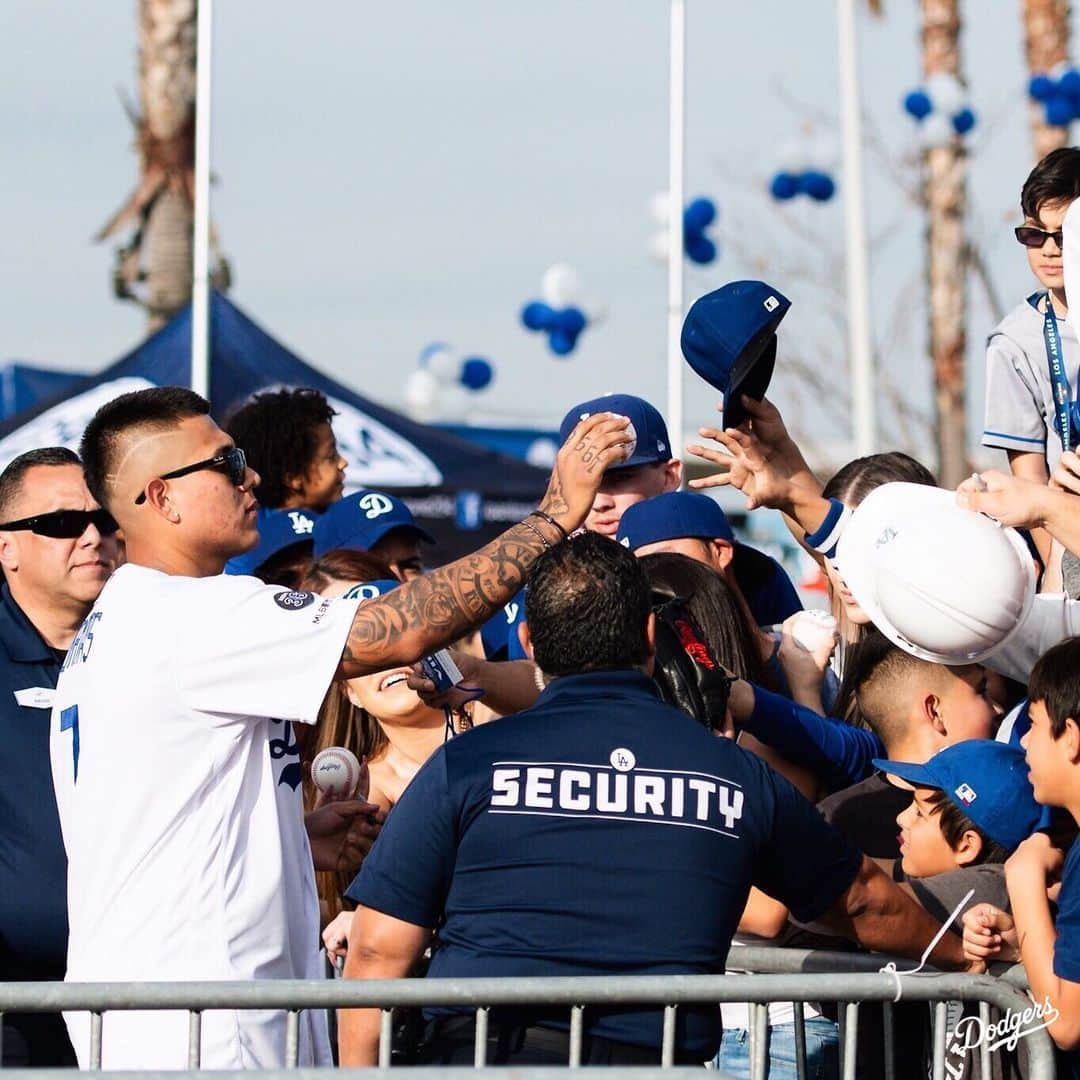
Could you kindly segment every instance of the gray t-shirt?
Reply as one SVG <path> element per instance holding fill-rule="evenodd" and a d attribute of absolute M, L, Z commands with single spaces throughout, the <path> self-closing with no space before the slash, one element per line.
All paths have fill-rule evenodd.
<path fill-rule="evenodd" d="M 1008 313 L 989 336 L 987 350 L 985 423 L 982 445 L 1015 451 L 1044 453 L 1051 473 L 1062 453 L 1062 444 L 1054 422 L 1055 410 L 1044 338 L 1044 314 L 1031 303 L 1044 295 L 1038 292 Z M 1071 395 L 1076 397 L 1078 373 L 1080 369 L 1080 341 L 1069 319 L 1057 319 Z"/>

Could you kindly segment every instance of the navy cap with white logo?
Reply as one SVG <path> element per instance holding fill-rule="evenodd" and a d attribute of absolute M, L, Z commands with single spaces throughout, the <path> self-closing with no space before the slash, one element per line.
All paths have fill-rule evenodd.
<path fill-rule="evenodd" d="M 679 538 L 721 539 L 735 543 L 734 533 L 725 513 L 715 501 L 707 496 L 691 492 L 677 491 L 663 494 L 637 502 L 626 509 L 621 517 L 616 539 L 632 551 L 651 544 Z"/>
<path fill-rule="evenodd" d="M 346 496 L 331 505 L 320 518 L 314 533 L 314 555 L 317 559 L 331 550 L 344 549 L 369 550 L 393 529 L 408 529 L 428 543 L 435 543 L 434 537 L 416 523 L 411 512 L 402 500 L 383 492 L 368 490 Z"/>
<path fill-rule="evenodd" d="M 633 454 L 625 461 L 610 468 L 617 469 L 670 460 L 672 453 L 666 425 L 659 411 L 647 401 L 637 396 L 613 393 L 583 402 L 570 409 L 564 417 L 560 426 L 559 437 L 560 444 L 564 443 L 579 422 L 598 412 L 609 412 L 628 417 L 633 425 L 637 441 Z"/>
<path fill-rule="evenodd" d="M 777 290 L 761 281 L 735 281 L 701 297 L 690 308 L 683 325 L 681 343 L 684 356 L 694 371 L 724 395 L 723 427 L 737 427 L 748 418 L 738 398 L 744 394 L 759 401 L 764 396 L 772 376 L 777 348 L 776 329 L 790 307 L 790 301 Z"/>
<path fill-rule="evenodd" d="M 254 549 L 229 560 L 224 568 L 227 575 L 252 575 L 267 560 L 291 546 L 312 542 L 316 524 L 320 516 L 318 511 L 305 508 L 281 509 L 259 508 L 257 516 L 257 526 L 259 534 L 259 543 Z"/>
<path fill-rule="evenodd" d="M 875 768 L 896 776 L 919 788 L 940 789 L 957 808 L 987 836 L 1010 852 L 1039 828 L 1043 817 L 1043 808 L 1035 799 L 1023 751 L 1009 744 L 987 739 L 970 739 L 945 747 L 923 764 L 877 759 L 873 761 Z"/>

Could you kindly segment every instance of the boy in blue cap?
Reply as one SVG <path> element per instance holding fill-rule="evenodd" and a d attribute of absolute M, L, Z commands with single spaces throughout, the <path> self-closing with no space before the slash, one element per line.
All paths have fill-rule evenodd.
<path fill-rule="evenodd" d="M 424 559 L 419 543 L 435 544 L 434 537 L 417 524 L 409 508 L 402 500 L 384 492 L 365 490 L 338 500 L 320 518 L 314 530 L 314 559 L 336 549 L 351 549 L 369 551 L 384 560 L 402 580 L 407 581 L 424 574 Z"/>
<path fill-rule="evenodd" d="M 1071 1052 L 1069 1062 L 1076 1076 L 1076 1052 L 1080 1047 L 1080 844 L 1073 842 L 1067 854 L 1055 846 L 1047 832 L 1039 831 L 1021 843 L 1004 867 L 1012 911 L 1012 917 L 992 905 L 981 905 L 964 916 L 965 951 L 973 958 L 1021 959 L 1027 974 L 1031 993 L 1037 1003 L 1049 1002 L 1048 1015 L 1059 1014 L 1047 1028 L 1058 1048 Z M 1022 740 L 1035 798 L 1045 806 L 1062 807 L 1080 824 L 1080 637 L 1071 637 L 1050 648 L 1034 667 L 1028 684 L 1031 727 Z M 1060 881 L 1055 922 L 1048 893 Z"/>
<path fill-rule="evenodd" d="M 803 607 L 795 588 L 783 567 L 773 558 L 737 541 L 727 516 L 714 499 L 693 492 L 673 491 L 632 504 L 622 515 L 616 539 L 637 555 L 664 552 L 682 554 L 704 563 L 720 573 L 742 599 L 756 626 L 776 626 Z"/>

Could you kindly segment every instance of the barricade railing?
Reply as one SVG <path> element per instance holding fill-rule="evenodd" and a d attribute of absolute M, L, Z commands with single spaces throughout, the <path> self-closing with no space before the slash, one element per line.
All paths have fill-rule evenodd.
<path fill-rule="evenodd" d="M 200 1067 L 201 1016 L 208 1010 L 281 1010 L 287 1014 L 284 1065 L 291 1070 L 298 1065 L 300 1014 L 304 1009 L 380 1008 L 379 1068 L 390 1067 L 394 1008 L 452 1007 L 476 1009 L 474 1065 L 486 1064 L 489 1011 L 492 1007 L 565 1006 L 569 1011 L 569 1067 L 581 1065 L 586 1008 L 593 1006 L 648 1005 L 664 1007 L 660 1067 L 671 1070 L 676 1058 L 676 1017 L 680 1006 L 748 1002 L 757 1027 L 764 1023 L 768 1002 L 834 1002 L 842 1007 L 841 1063 L 844 1080 L 854 1079 L 860 1003 L 933 1002 L 933 1080 L 945 1080 L 946 1003 L 978 1002 L 984 1019 L 994 1007 L 1007 1016 L 1021 1015 L 1032 1003 L 1020 989 L 996 977 L 938 973 L 911 977 L 848 970 L 832 972 L 824 980 L 820 973 L 516 978 L 288 981 L 94 984 L 62 983 L 0 983 L 0 1013 L 77 1011 L 91 1013 L 89 1067 L 102 1066 L 102 1015 L 111 1011 L 182 1010 L 189 1013 L 188 1067 Z M 1044 1027 L 1025 1035 L 1029 1080 L 1052 1080 L 1054 1074 L 1053 1044 Z M 761 950 L 770 956 L 747 955 L 741 948 L 731 956 L 731 963 L 800 963 L 799 950 L 787 957 L 772 956 L 789 950 Z M 751 1055 L 751 1077 L 765 1078 L 767 1046 L 760 1038 Z M 802 1010 L 795 1008 L 796 1047 L 803 1043 Z M 22 1076 L 49 1080 L 48 1074 L 36 1069 Z M 805 1052 L 798 1064 L 805 1076 Z M 858 963 L 857 955 L 843 956 Z"/>

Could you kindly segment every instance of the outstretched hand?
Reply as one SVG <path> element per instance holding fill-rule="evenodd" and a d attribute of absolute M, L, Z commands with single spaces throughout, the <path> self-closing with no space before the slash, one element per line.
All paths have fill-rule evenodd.
<path fill-rule="evenodd" d="M 558 453 L 545 496 L 540 504 L 540 509 L 554 518 L 568 534 L 583 524 L 590 510 L 606 469 L 624 462 L 630 455 L 632 438 L 629 418 L 613 413 L 605 412 L 590 415 L 575 427 Z"/>
<path fill-rule="evenodd" d="M 747 496 L 747 510 L 765 506 L 786 510 L 790 503 L 791 482 L 787 475 L 777 469 L 769 459 L 762 443 L 754 435 L 734 429 L 722 430 L 702 426 L 698 433 L 720 444 L 715 449 L 699 444 L 690 444 L 687 448 L 690 453 L 720 467 L 721 472 L 689 482 L 689 486 L 698 490 L 720 486 L 733 486 Z"/>
<path fill-rule="evenodd" d="M 985 514 L 1006 526 L 1025 528 L 1039 527 L 1044 523 L 1047 489 L 1045 485 L 993 470 L 971 476 L 960 484 L 957 490 L 957 503 L 962 507 Z"/>
<path fill-rule="evenodd" d="M 385 816 L 377 805 L 355 800 L 329 803 L 304 815 L 315 869 L 336 872 L 356 872 L 380 832 Z"/>

